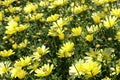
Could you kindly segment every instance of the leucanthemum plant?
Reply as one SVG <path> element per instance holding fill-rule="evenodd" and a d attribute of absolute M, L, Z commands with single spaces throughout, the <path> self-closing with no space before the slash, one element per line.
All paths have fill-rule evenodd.
<path fill-rule="evenodd" d="M 119 80 L 120 72 L 120 49 L 119 51 L 120 43 L 120 2 L 117 0 L 0 0 L 0 80 L 79 80 Z"/>

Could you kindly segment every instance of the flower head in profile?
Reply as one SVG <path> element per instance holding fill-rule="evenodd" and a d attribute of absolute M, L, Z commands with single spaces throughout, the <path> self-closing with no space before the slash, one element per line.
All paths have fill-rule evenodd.
<path fill-rule="evenodd" d="M 10 64 L 12 64 L 8 61 L 3 61 L 5 62 L 0 62 L 0 75 L 4 75 L 2 74 L 7 73 L 10 69 Z"/>
<path fill-rule="evenodd" d="M 93 34 L 90 34 L 86 35 L 85 40 L 86 38 L 86 41 L 92 42 L 93 40 Z"/>
<path fill-rule="evenodd" d="M 20 58 L 20 60 L 16 61 L 14 65 L 16 67 L 23 67 L 29 65 L 31 62 L 32 57 L 31 59 L 31 57 L 27 56 L 28 57 Z"/>
<path fill-rule="evenodd" d="M 26 76 L 27 72 L 20 67 L 15 67 L 10 70 L 11 76 L 13 78 L 19 77 L 17 78 L 22 79 Z"/>
<path fill-rule="evenodd" d="M 79 6 L 80 5 L 76 6 L 72 6 L 71 11 L 76 14 L 82 13 L 82 12 L 87 10 L 87 5 L 83 5 Z M 74 5 L 74 4 L 73 3 L 73 5 Z"/>
<path fill-rule="evenodd" d="M 116 8 L 115 8 L 111 10 L 111 15 L 113 15 L 119 18 L 120 18 L 120 9 Z"/>
<path fill-rule="evenodd" d="M 52 65 L 46 64 L 45 64 L 40 68 L 35 70 L 35 74 L 36 72 L 35 76 L 42 77 L 50 75 L 51 71 L 52 73 L 53 67 L 53 63 Z"/>
<path fill-rule="evenodd" d="M 116 22 L 117 24 L 116 20 L 117 22 L 117 17 L 113 16 L 107 16 L 103 22 L 103 24 L 106 28 L 110 28 L 114 26 L 115 26 Z"/>
<path fill-rule="evenodd" d="M 4 0 L 2 4 L 7 7 L 15 1 L 16 0 L 5 0 L 5 2 Z"/>
<path fill-rule="evenodd" d="M 22 10 L 21 7 L 17 7 L 9 6 L 8 9 L 10 13 L 17 13 L 21 11 Z"/>
<path fill-rule="evenodd" d="M 73 37 L 74 36 L 80 36 L 82 32 L 82 27 L 75 27 L 77 28 L 72 28 Z"/>
<path fill-rule="evenodd" d="M 74 43 L 72 42 L 67 42 L 63 44 L 63 45 L 59 50 L 57 54 L 59 58 L 61 58 L 66 57 L 64 58 L 70 57 L 74 54 L 73 50 L 74 46 Z"/>
<path fill-rule="evenodd" d="M 31 13 L 33 10 L 33 12 L 37 10 L 38 9 L 38 5 L 37 4 L 28 2 L 24 8 L 24 12 L 27 13 Z"/>
<path fill-rule="evenodd" d="M 93 13 L 92 16 L 93 21 L 96 23 L 100 23 L 101 21 L 101 16 L 100 18 L 99 13 Z"/>
<path fill-rule="evenodd" d="M 24 41 L 17 45 L 19 46 L 16 46 L 20 49 L 25 48 L 27 46 L 28 42 L 27 38 L 26 40 L 25 38 Z"/>
<path fill-rule="evenodd" d="M 29 27 L 29 24 L 23 24 L 25 25 L 21 24 L 20 24 L 18 28 L 17 26 L 17 31 L 20 32 L 24 31 L 25 30 Z"/>
<path fill-rule="evenodd" d="M 8 57 L 14 54 L 15 52 L 14 53 L 12 49 L 7 50 L 9 51 L 6 50 L 0 51 L 0 56 L 4 57 Z"/>
<path fill-rule="evenodd" d="M 86 61 L 83 66 L 84 67 L 83 71 L 84 69 L 83 73 L 84 71 L 85 75 L 87 78 L 92 77 L 96 75 L 101 72 L 101 66 L 97 61 L 89 60 L 90 59 L 86 60 Z"/>
<path fill-rule="evenodd" d="M 14 20 L 12 20 L 8 22 L 8 26 L 6 26 L 6 29 L 5 34 L 11 35 L 17 32 L 16 27 L 17 29 L 18 23 Z"/>
<path fill-rule="evenodd" d="M 67 24 L 67 21 L 65 19 L 61 18 L 57 20 L 57 24 L 56 22 L 53 22 L 53 25 L 55 25 L 59 27 L 62 27 Z"/>
<path fill-rule="evenodd" d="M 64 30 L 58 29 L 57 31 L 59 39 L 62 40 L 64 40 Z"/>
<path fill-rule="evenodd" d="M 101 24 L 97 25 L 92 25 L 89 27 L 87 26 L 86 28 L 89 34 L 90 33 L 91 34 L 100 30 L 101 26 L 102 28 Z"/>
<path fill-rule="evenodd" d="M 52 15 L 47 18 L 47 22 L 49 22 L 56 21 L 59 17 L 61 15 L 57 14 L 53 14 L 55 15 Z"/>

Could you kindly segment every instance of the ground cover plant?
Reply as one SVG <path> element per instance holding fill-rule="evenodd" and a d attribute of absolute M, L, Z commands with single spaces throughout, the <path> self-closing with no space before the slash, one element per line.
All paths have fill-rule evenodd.
<path fill-rule="evenodd" d="M 120 76 L 120 0 L 0 0 L 0 80 L 120 80 L 119 76 Z"/>

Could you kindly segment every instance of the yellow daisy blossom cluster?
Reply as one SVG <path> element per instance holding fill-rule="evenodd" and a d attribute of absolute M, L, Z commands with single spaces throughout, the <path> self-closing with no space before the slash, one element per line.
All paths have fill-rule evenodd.
<path fill-rule="evenodd" d="M 11 35 L 16 33 L 17 31 L 20 32 L 21 32 L 28 28 L 30 26 L 28 24 L 24 24 L 23 26 L 23 24 L 19 25 L 19 26 L 18 28 L 18 24 L 15 20 L 11 20 L 10 22 L 9 20 L 8 26 L 5 28 L 8 29 L 4 32 L 8 35 Z"/>
<path fill-rule="evenodd" d="M 72 75 L 79 75 L 77 76 L 83 75 L 87 77 L 87 78 L 92 77 L 96 75 L 100 72 L 101 68 L 101 65 L 97 62 L 90 60 L 85 60 L 87 61 L 81 60 L 80 60 L 74 64 L 70 67 L 69 74 Z"/>
<path fill-rule="evenodd" d="M 119 80 L 120 72 L 120 49 L 119 51 L 120 43 L 120 4 L 118 0 L 0 0 L 0 80 Z"/>

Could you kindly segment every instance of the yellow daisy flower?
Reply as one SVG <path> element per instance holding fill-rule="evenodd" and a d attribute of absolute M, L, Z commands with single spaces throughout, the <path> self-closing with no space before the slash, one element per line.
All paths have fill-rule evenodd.
<path fill-rule="evenodd" d="M 9 51 L 6 50 L 0 51 L 0 56 L 4 57 L 8 57 L 14 54 L 15 52 L 14 53 L 12 49 L 7 50 Z"/>
<path fill-rule="evenodd" d="M 103 22 L 103 24 L 106 28 L 110 28 L 114 26 L 116 26 L 114 25 L 118 22 L 116 22 L 117 18 L 115 16 L 111 17 L 113 16 L 108 16 L 108 18 L 107 16 Z"/>
<path fill-rule="evenodd" d="M 17 78 L 22 79 L 26 76 L 27 72 L 20 67 L 15 67 L 10 70 L 11 76 L 13 78 L 19 77 Z"/>
<path fill-rule="evenodd" d="M 74 46 L 74 43 L 72 42 L 67 42 L 63 44 L 63 45 L 59 50 L 57 54 L 59 58 L 61 58 L 66 57 L 64 58 L 70 57 L 74 54 L 73 50 Z"/>
<path fill-rule="evenodd" d="M 35 74 L 36 72 L 35 76 L 42 77 L 50 75 L 50 72 L 51 74 L 53 67 L 53 63 L 52 65 L 46 64 L 45 64 L 40 68 L 35 70 Z"/>
<path fill-rule="evenodd" d="M 74 36 L 80 36 L 82 32 L 82 27 L 75 27 L 77 28 L 72 28 L 73 37 Z"/>

